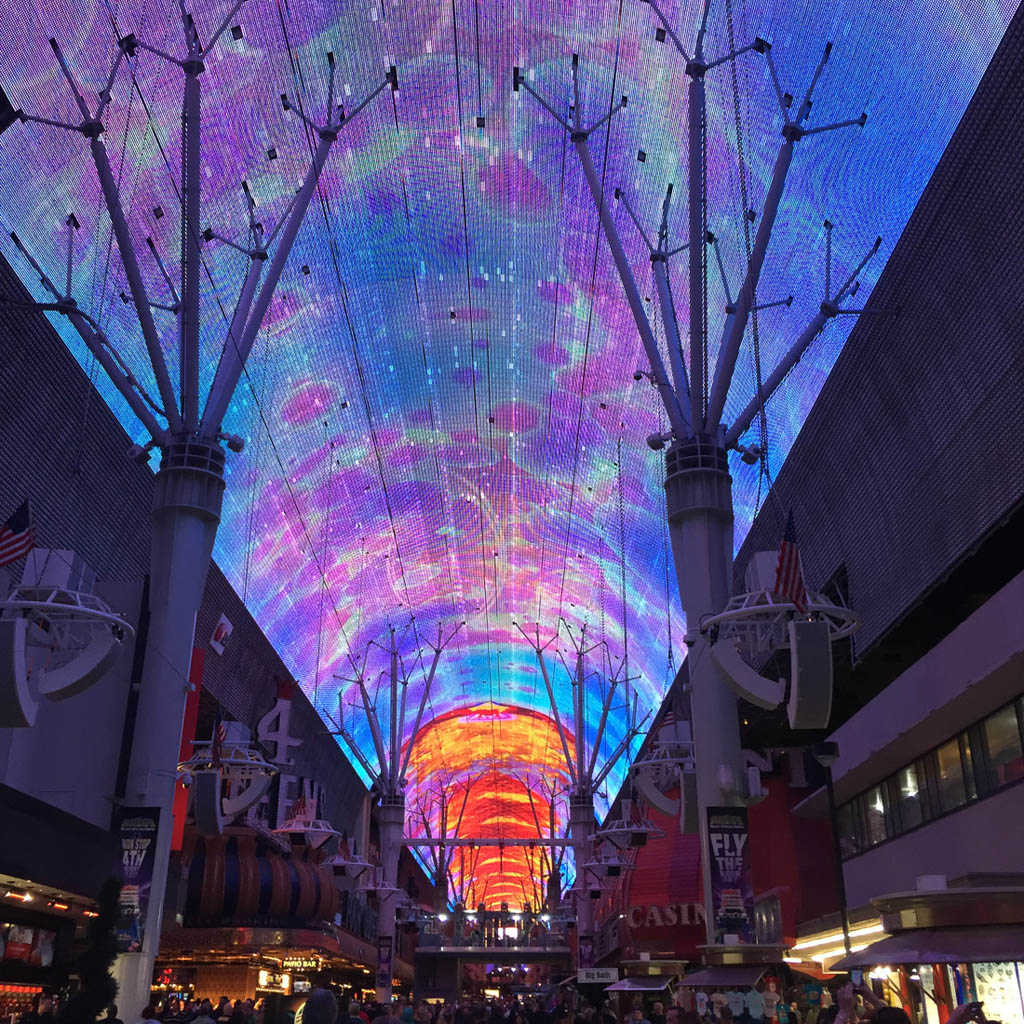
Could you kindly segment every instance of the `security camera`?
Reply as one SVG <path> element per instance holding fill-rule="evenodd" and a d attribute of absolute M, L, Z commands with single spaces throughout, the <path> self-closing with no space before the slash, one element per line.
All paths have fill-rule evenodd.
<path fill-rule="evenodd" d="M 244 450 L 245 444 L 245 440 L 238 435 L 234 434 L 221 433 L 218 436 L 220 440 L 224 441 L 229 449 L 235 453 L 240 453 Z"/>
<path fill-rule="evenodd" d="M 129 447 L 127 454 L 128 458 L 140 464 L 148 464 L 150 457 L 151 443 L 144 446 L 138 444 L 134 444 Z"/>
<path fill-rule="evenodd" d="M 741 461 L 748 465 L 756 465 L 763 453 L 762 449 L 756 444 L 751 445 L 740 449 Z"/>
<path fill-rule="evenodd" d="M 689 648 L 694 646 L 698 638 L 698 634 L 695 632 L 687 632 L 683 638 L 684 645 Z"/>

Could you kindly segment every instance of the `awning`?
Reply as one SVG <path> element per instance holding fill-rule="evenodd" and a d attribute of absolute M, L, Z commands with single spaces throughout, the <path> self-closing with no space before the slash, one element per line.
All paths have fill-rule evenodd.
<path fill-rule="evenodd" d="M 831 966 L 831 970 L 840 971 L 855 967 L 879 965 L 998 962 L 1016 961 L 1024 958 L 1024 925 L 992 925 L 981 927 L 963 927 L 932 929 L 914 929 L 903 931 L 875 942 L 861 950 L 843 957 Z"/>
<path fill-rule="evenodd" d="M 662 991 L 674 980 L 675 976 L 652 976 L 626 977 L 606 987 L 603 991 L 644 992 Z"/>
<path fill-rule="evenodd" d="M 699 987 L 711 986 L 718 987 L 751 987 L 755 985 L 767 968 L 767 965 L 719 965 L 705 968 L 694 973 L 685 975 L 681 982 L 682 986 Z"/>

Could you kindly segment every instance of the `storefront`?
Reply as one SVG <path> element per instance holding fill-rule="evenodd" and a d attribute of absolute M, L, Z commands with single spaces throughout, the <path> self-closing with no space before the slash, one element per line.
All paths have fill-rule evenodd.
<path fill-rule="evenodd" d="M 944 1024 L 953 1008 L 964 1002 L 982 1001 L 985 1017 L 1006 1024 L 1024 1024 L 1024 887 L 1000 888 L 962 888 L 891 895 L 873 901 L 887 935 L 831 965 L 834 970 L 862 969 L 879 994 L 923 1024 Z"/>
<path fill-rule="evenodd" d="M 82 928 L 95 913 L 92 903 L 84 898 L 10 876 L 0 876 L 0 1016 L 10 1018 L 32 1008 L 33 999 L 42 991 L 62 998 L 71 987 L 76 929 Z"/>

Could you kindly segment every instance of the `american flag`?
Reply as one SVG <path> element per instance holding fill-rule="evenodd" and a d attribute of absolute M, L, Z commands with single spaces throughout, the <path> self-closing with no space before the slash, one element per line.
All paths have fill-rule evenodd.
<path fill-rule="evenodd" d="M 25 556 L 35 546 L 35 530 L 32 522 L 30 506 L 27 498 L 0 529 L 0 567 L 16 561 Z"/>
<path fill-rule="evenodd" d="M 779 553 L 774 593 L 789 599 L 798 611 L 804 611 L 806 606 L 806 594 L 799 551 L 796 540 L 793 513 L 790 509 Z"/>

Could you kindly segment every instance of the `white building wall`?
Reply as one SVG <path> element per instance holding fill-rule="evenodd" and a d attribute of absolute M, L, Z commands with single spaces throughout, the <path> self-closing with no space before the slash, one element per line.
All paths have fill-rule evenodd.
<path fill-rule="evenodd" d="M 837 804 L 841 804 L 900 769 L 1024 692 L 1024 574 L 1018 575 L 833 734 L 840 756 L 833 767 Z M 876 896 L 915 889 L 918 876 L 930 874 L 953 878 L 969 874 L 996 873 L 1024 873 L 1024 784 L 1006 788 L 847 860 L 843 865 L 849 906 L 863 906 Z M 820 792 L 805 802 L 823 813 L 824 794 Z"/>
<path fill-rule="evenodd" d="M 922 875 L 945 875 L 949 880 L 969 874 L 1024 874 L 1024 787 L 1014 786 L 965 807 L 845 862 L 844 867 L 848 905 L 854 907 L 867 905 L 872 897 L 916 890 L 916 879 Z"/>

